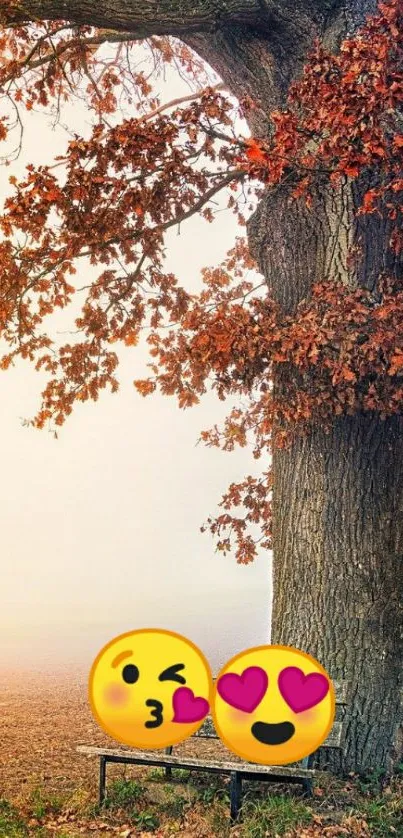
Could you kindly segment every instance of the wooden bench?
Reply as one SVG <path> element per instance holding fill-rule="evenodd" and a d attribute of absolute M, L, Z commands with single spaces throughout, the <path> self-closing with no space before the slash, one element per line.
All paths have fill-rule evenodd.
<path fill-rule="evenodd" d="M 298 783 L 303 786 L 305 796 L 311 796 L 316 772 L 312 767 L 315 753 L 310 755 L 297 764 L 280 766 L 268 766 L 235 760 L 231 753 L 231 759 L 225 760 L 219 758 L 203 759 L 196 757 L 187 757 L 172 753 L 174 747 L 167 747 L 164 752 L 160 750 L 150 751 L 118 748 L 114 749 L 81 745 L 76 748 L 79 753 L 100 758 L 99 801 L 101 805 L 106 797 L 106 769 L 107 763 L 146 765 L 165 768 L 166 776 L 171 778 L 172 768 L 176 768 L 230 775 L 230 810 L 231 820 L 237 820 L 242 800 L 242 780 L 251 780 L 287 783 Z M 347 697 L 347 682 L 334 682 L 336 697 L 336 719 L 328 737 L 319 749 L 343 749 L 343 720 Z M 194 738 L 218 739 L 211 717 L 207 717 L 200 729 L 194 734 Z"/>

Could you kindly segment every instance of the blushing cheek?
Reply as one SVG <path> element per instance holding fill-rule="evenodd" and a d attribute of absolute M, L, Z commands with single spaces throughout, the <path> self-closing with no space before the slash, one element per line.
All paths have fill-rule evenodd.
<path fill-rule="evenodd" d="M 228 708 L 227 715 L 227 720 L 233 725 L 242 725 L 246 722 L 252 724 L 251 718 L 253 718 L 251 713 L 247 713 L 239 710 L 235 708 Z"/>
<path fill-rule="evenodd" d="M 110 706 L 118 708 L 119 707 L 124 707 L 127 703 L 129 699 L 129 690 L 123 685 L 118 684 L 114 683 L 110 683 L 105 687 L 104 694 L 104 699 Z"/>
<path fill-rule="evenodd" d="M 305 727 L 314 725 L 318 720 L 318 715 L 315 708 L 312 708 L 299 714 L 299 721 Z"/>

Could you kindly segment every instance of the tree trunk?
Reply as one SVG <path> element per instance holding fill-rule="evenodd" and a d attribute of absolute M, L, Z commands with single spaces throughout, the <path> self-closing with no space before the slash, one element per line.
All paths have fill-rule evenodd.
<path fill-rule="evenodd" d="M 318 426 L 304 438 L 297 439 L 290 449 L 273 451 L 273 587 L 272 642 L 295 646 L 316 656 L 334 678 L 350 681 L 349 705 L 346 718 L 345 770 L 364 771 L 374 767 L 388 769 L 401 758 L 403 746 L 402 709 L 403 677 L 403 419 L 397 416 L 383 421 L 376 415 L 359 415 L 336 418 L 329 434 Z M 401 272 L 401 264 L 391 257 L 387 244 L 390 233 L 388 225 L 377 217 L 354 219 L 354 209 L 359 199 L 358 190 L 345 185 L 341 191 L 320 190 L 310 211 L 298 201 L 290 205 L 286 191 L 269 191 L 249 224 L 250 244 L 273 295 L 286 313 L 294 311 L 299 301 L 309 296 L 311 285 L 320 278 L 372 289 L 381 271 Z M 276 371 L 274 387 L 283 391 L 287 386 L 287 371 Z M 358 255 L 354 262 L 346 257 L 353 252 Z"/>
<path fill-rule="evenodd" d="M 401 706 L 403 667 L 402 601 L 403 590 L 403 419 L 359 415 L 336 419 L 328 436 L 318 427 L 288 450 L 274 452 L 274 553 L 273 572 L 274 594 L 272 642 L 294 645 L 315 655 L 334 678 L 347 678 L 351 684 L 344 768 L 361 771 L 373 767 L 389 768 L 402 754 Z M 257 135 L 267 132 L 269 110 L 283 102 L 290 82 L 299 71 L 315 35 L 322 35 L 334 49 L 346 32 L 352 32 L 374 8 L 376 0 L 235 0 L 225 3 L 208 0 L 137 3 L 133 0 L 113 0 L 100 4 L 92 0 L 29 0 L 13 6 L 14 19 L 21 21 L 37 15 L 128 30 L 133 38 L 166 33 L 184 39 L 218 71 L 235 96 L 253 96 L 256 114 L 250 125 Z M 352 190 L 319 194 L 311 211 L 300 204 L 288 205 L 286 193 L 275 189 L 266 196 L 249 224 L 250 245 L 273 295 L 286 311 L 292 312 L 300 300 L 309 295 L 312 282 L 327 279 L 372 288 L 381 268 L 391 268 L 387 255 L 388 229 L 374 217 L 367 221 L 353 222 L 353 210 L 359 196 Z M 284 380 L 276 373 L 275 387 L 284 387 Z M 352 268 L 351 251 L 357 256 Z"/>
<path fill-rule="evenodd" d="M 275 591 L 272 622 L 272 641 L 301 648 L 317 657 L 333 678 L 346 678 L 351 685 L 346 723 L 344 769 L 360 771 L 378 767 L 389 769 L 403 754 L 403 730 L 400 726 L 403 681 L 403 419 L 396 417 L 381 421 L 377 416 L 358 416 L 337 418 L 329 435 L 318 428 L 305 439 L 297 442 L 290 451 L 276 451 L 274 457 L 274 548 L 273 579 Z"/>

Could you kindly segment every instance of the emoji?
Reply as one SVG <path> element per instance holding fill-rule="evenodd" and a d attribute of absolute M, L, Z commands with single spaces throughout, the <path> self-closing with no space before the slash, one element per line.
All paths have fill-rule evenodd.
<path fill-rule="evenodd" d="M 123 634 L 115 638 L 102 648 L 92 666 L 89 678 L 89 699 L 93 715 L 102 729 L 113 738 L 127 745 L 145 749 L 162 748 L 179 743 L 194 733 L 201 725 L 209 711 L 212 699 L 212 677 L 208 663 L 201 651 L 188 639 L 171 631 L 156 629 L 143 629 Z"/>
<path fill-rule="evenodd" d="M 228 748 L 245 760 L 268 765 L 282 765 L 296 762 L 313 753 L 327 737 L 332 727 L 335 713 L 335 701 L 334 690 L 331 680 L 319 662 L 309 655 L 292 647 L 276 645 L 250 648 L 240 653 L 227 662 L 220 672 L 215 683 L 212 714 L 217 733 Z"/>

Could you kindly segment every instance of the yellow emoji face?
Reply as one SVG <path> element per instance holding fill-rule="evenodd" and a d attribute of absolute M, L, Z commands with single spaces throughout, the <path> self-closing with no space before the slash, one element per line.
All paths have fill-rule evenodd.
<path fill-rule="evenodd" d="M 98 654 L 91 668 L 89 680 L 89 700 L 94 717 L 103 730 L 117 740 L 133 747 L 149 749 L 166 747 L 180 742 L 195 732 L 201 725 L 209 711 L 212 695 L 212 677 L 208 663 L 199 649 L 183 636 L 169 631 L 156 629 L 144 629 L 123 634 L 109 642 Z"/>
<path fill-rule="evenodd" d="M 324 668 L 311 656 L 292 647 L 268 645 L 249 649 L 232 658 L 219 673 L 216 683 L 212 713 L 217 732 L 227 747 L 245 760 L 268 765 L 282 765 L 299 761 L 314 752 L 327 737 L 333 725 L 335 710 L 334 687 Z"/>

